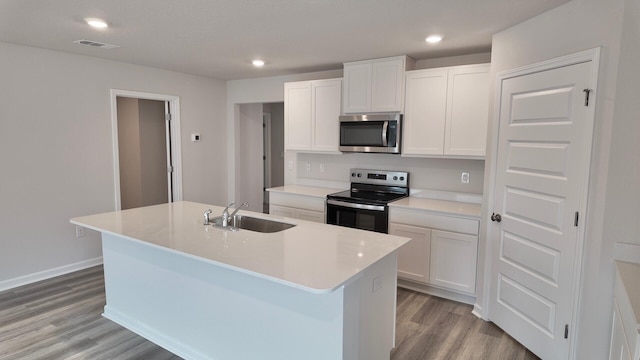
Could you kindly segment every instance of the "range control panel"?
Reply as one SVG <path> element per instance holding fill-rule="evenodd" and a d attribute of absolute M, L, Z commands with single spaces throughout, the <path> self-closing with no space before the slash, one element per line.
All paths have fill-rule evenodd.
<path fill-rule="evenodd" d="M 409 172 L 397 171 L 374 170 L 366 169 L 350 169 L 350 179 L 352 183 L 360 183 L 382 185 L 393 186 L 408 187 L 409 179 Z"/>

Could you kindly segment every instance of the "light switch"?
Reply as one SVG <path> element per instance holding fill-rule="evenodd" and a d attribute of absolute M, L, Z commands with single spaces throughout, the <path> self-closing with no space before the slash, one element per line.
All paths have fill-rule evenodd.
<path fill-rule="evenodd" d="M 200 134 L 196 133 L 192 133 L 191 136 L 191 141 L 194 142 L 199 142 L 200 140 Z"/>

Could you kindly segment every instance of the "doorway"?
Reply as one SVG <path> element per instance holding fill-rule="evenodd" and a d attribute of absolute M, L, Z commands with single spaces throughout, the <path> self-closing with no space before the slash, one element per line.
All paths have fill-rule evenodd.
<path fill-rule="evenodd" d="M 594 118 L 593 93 L 596 89 L 598 50 L 558 59 L 519 70 L 498 74 L 499 88 L 498 130 L 496 163 L 493 169 L 492 224 L 488 231 L 490 275 L 491 281 L 489 308 L 489 319 L 495 323 L 541 358 L 571 358 L 572 345 L 575 341 L 575 331 L 584 230 L 590 159 Z"/>
<path fill-rule="evenodd" d="M 115 202 L 116 210 L 120 210 L 177 201 L 182 199 L 180 158 L 178 102 L 177 97 L 162 95 L 116 90 L 111 91 L 112 112 L 112 127 L 114 167 Z"/>
<path fill-rule="evenodd" d="M 239 204 L 245 202 L 249 204 L 248 210 L 259 212 L 268 212 L 268 195 L 266 191 L 269 187 L 283 186 L 284 182 L 284 103 L 265 103 L 243 104 L 238 105 L 238 119 L 236 137 L 235 168 L 235 186 L 234 197 L 229 200 Z"/>

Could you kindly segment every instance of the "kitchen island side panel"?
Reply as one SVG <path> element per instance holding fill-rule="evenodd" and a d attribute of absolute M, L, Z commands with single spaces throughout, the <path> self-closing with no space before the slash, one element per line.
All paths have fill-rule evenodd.
<path fill-rule="evenodd" d="M 315 294 L 276 283 L 269 280 L 241 273 L 143 243 L 113 235 L 102 233 L 103 245 L 106 297 L 104 316 L 182 357 L 196 359 L 343 359 L 344 327 L 351 327 L 343 323 L 344 288 L 325 294 Z"/>

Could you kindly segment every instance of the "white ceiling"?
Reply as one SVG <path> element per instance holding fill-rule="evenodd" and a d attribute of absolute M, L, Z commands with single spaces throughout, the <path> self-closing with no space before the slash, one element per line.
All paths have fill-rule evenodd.
<path fill-rule="evenodd" d="M 0 0 L 0 41 L 32 46 L 161 68 L 226 80 L 279 75 L 341 68 L 343 62 L 406 54 L 416 59 L 436 58 L 489 51 L 493 34 L 564 3 L 569 0 L 90 0 Z M 74 40 L 85 39 L 119 45 L 119 48 L 109 50 L 74 44 Z M 103 31 L 90 28 L 83 20 L 89 17 L 103 18 L 111 25 Z M 430 33 L 441 33 L 445 38 L 439 45 L 427 45 L 424 40 Z M 250 62 L 256 57 L 263 58 L 267 64 L 263 69 L 255 69 Z"/>

